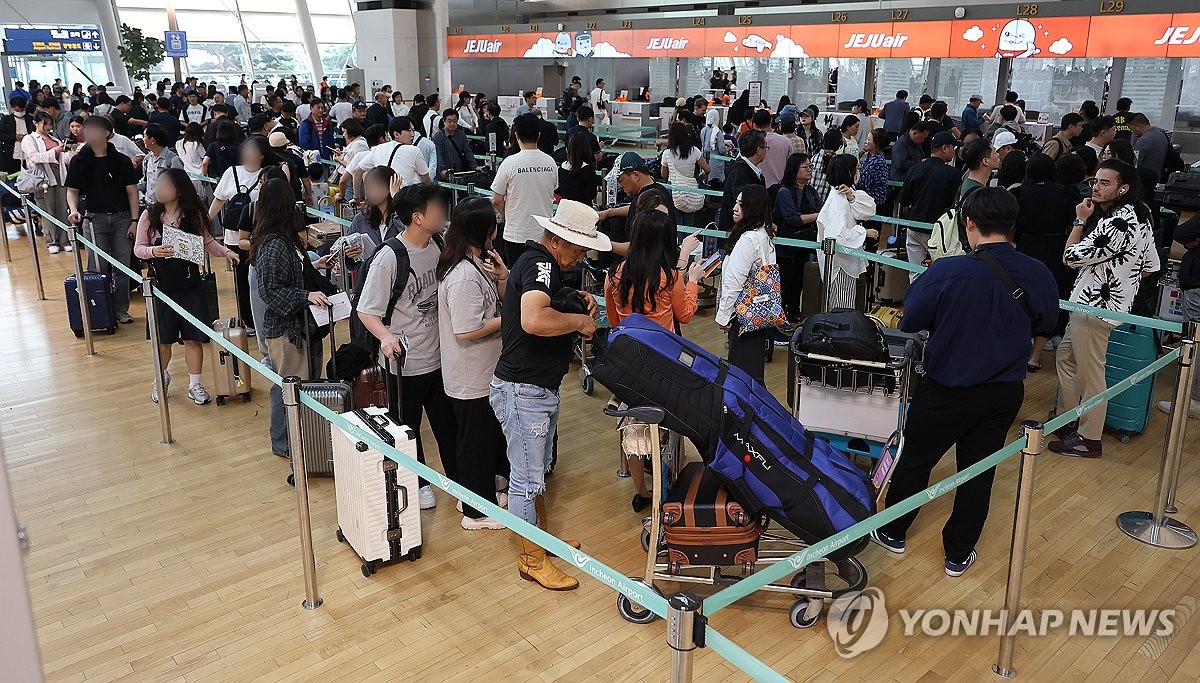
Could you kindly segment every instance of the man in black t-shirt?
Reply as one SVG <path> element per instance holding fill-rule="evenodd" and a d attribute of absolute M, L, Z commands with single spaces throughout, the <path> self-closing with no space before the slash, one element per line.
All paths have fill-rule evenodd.
<path fill-rule="evenodd" d="M 290 148 L 291 140 L 288 133 L 281 129 L 273 131 L 268 137 L 269 142 L 279 156 L 289 167 L 290 182 L 297 201 L 303 201 L 307 204 L 312 205 L 312 189 L 308 169 L 301 156 Z"/>
<path fill-rule="evenodd" d="M 511 267 L 504 297 L 501 327 L 502 349 L 490 390 L 490 402 L 505 435 L 510 463 L 508 511 L 545 530 L 545 474 L 551 463 L 559 409 L 559 388 L 573 356 L 575 333 L 590 338 L 595 331 L 596 303 L 589 293 L 563 288 L 561 274 L 579 264 L 588 250 L 609 251 L 611 242 L 597 228 L 598 215 L 591 207 L 571 200 L 562 200 L 554 217 L 535 216 L 545 231 L 539 241 L 528 241 L 526 250 Z M 579 584 L 551 563 L 545 550 L 517 534 L 518 566 L 520 576 L 551 590 L 572 590 Z M 566 541 L 577 548 L 578 542 Z"/>
<path fill-rule="evenodd" d="M 111 120 L 103 116 L 91 116 L 84 123 L 85 144 L 70 164 L 65 184 L 67 188 L 68 220 L 79 227 L 86 216 L 90 224 L 87 234 L 102 249 L 128 267 L 131 261 L 133 242 L 139 217 L 139 204 L 136 169 L 129 157 L 117 151 L 110 141 L 113 135 Z M 121 323 L 134 322 L 129 313 L 129 279 L 93 254 L 90 270 L 111 273 L 115 287 L 115 305 L 117 321 Z M 80 197 L 86 197 L 86 210 L 81 206 Z"/>

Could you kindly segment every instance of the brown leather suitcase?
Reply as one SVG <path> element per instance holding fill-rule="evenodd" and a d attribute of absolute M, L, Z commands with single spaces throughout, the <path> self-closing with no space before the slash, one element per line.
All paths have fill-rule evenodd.
<path fill-rule="evenodd" d="M 341 236 L 343 231 L 342 226 L 331 221 L 326 221 L 312 224 L 307 227 L 307 242 L 310 247 L 316 248 L 328 243 L 334 242 Z"/>
<path fill-rule="evenodd" d="M 354 378 L 352 385 L 353 395 L 353 404 L 355 408 L 365 408 L 369 406 L 388 407 L 388 391 L 385 376 L 385 370 L 378 365 L 373 365 L 360 372 L 358 376 Z"/>
<path fill-rule="evenodd" d="M 673 573 L 686 566 L 736 566 L 748 573 L 756 563 L 759 539 L 763 530 L 762 518 L 745 510 L 718 478 L 700 462 L 692 462 L 685 465 L 663 504 L 664 535 L 668 551 L 669 568 Z"/>

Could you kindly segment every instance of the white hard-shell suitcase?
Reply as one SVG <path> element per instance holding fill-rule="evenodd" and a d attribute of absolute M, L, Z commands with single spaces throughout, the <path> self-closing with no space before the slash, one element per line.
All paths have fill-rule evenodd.
<path fill-rule="evenodd" d="M 365 442 L 338 428 L 332 434 L 338 528 L 337 539 L 348 543 L 363 561 L 362 570 L 365 577 L 374 574 L 379 565 L 405 559 L 413 561 L 421 557 L 422 532 L 418 496 L 418 478 L 416 474 L 398 465 Z M 382 440 L 413 459 L 417 458 L 415 435 L 409 427 L 399 424 L 381 407 L 368 407 L 341 414 L 349 423 L 375 434 Z"/>

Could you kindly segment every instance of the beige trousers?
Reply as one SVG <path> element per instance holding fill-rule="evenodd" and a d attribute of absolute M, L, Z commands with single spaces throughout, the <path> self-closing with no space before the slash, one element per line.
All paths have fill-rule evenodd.
<path fill-rule="evenodd" d="M 1103 392 L 1106 388 L 1105 370 L 1108 342 L 1113 327 L 1098 317 L 1073 311 L 1056 355 L 1056 364 L 1059 381 L 1058 412 L 1062 413 L 1075 408 L 1084 400 Z M 1086 439 L 1099 440 L 1102 435 L 1106 414 L 1106 403 L 1080 417 L 1078 433 Z"/>

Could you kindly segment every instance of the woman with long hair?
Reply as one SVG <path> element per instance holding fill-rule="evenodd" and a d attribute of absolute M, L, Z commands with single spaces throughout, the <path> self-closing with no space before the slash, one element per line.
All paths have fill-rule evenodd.
<path fill-rule="evenodd" d="M 466 133 L 473 135 L 478 125 L 477 113 L 473 105 L 471 93 L 462 90 L 459 94 L 455 110 L 458 114 L 459 119 L 458 125 L 465 129 Z"/>
<path fill-rule="evenodd" d="M 794 153 L 788 158 L 773 209 L 773 215 L 779 237 L 815 241 L 817 233 L 817 218 L 823 202 L 810 182 L 814 170 L 809 155 L 802 153 Z M 801 299 L 803 288 L 803 268 L 815 255 L 815 250 L 780 246 L 778 250 L 778 261 L 780 265 L 781 291 L 785 309 L 790 319 L 798 319 L 800 315 Z"/>
<path fill-rule="evenodd" d="M 1028 158 L 1025 153 L 1018 150 L 1012 150 L 1007 154 L 998 167 L 996 178 L 996 186 L 1011 191 L 1020 185 L 1025 177 Z"/>
<path fill-rule="evenodd" d="M 666 212 L 658 210 L 639 211 L 630 236 L 629 251 L 624 261 L 606 278 L 605 289 L 606 312 L 610 326 L 616 326 L 626 317 L 635 313 L 644 315 L 665 328 L 674 331 L 677 323 L 688 324 L 697 310 L 698 282 L 703 276 L 703 269 L 698 261 L 694 261 L 688 271 L 686 281 L 675 269 L 680 256 L 675 236 L 675 226 Z M 651 501 L 651 495 L 646 485 L 643 458 L 629 458 L 629 469 L 635 488 L 632 505 L 634 512 L 641 512 Z"/>
<path fill-rule="evenodd" d="M 842 143 L 838 150 L 837 154 L 847 154 L 858 156 L 859 154 L 858 134 L 861 123 L 860 119 L 856 116 L 852 114 L 846 116 L 838 128 L 843 138 Z"/>
<path fill-rule="evenodd" d="M 591 143 L 591 136 L 584 134 L 574 134 L 567 143 L 567 158 L 558 168 L 558 193 L 562 198 L 577 201 L 590 206 L 595 206 L 598 189 L 601 181 L 596 172 L 596 165 Z"/>
<path fill-rule="evenodd" d="M 887 133 L 882 129 L 876 129 L 871 131 L 867 137 L 860 168 L 860 176 L 857 188 L 866 191 L 879 207 L 886 203 L 888 191 L 889 169 L 885 154 L 889 141 Z"/>
<path fill-rule="evenodd" d="M 358 212 L 347 230 L 346 234 L 365 234 L 376 245 L 382 244 L 385 240 L 398 235 L 405 228 L 392 209 L 393 196 L 400 191 L 401 179 L 390 166 L 378 166 L 369 170 L 363 177 L 364 200 L 360 205 L 363 209 Z M 346 252 L 348 257 L 356 260 L 362 257 L 361 248 Z"/>
<path fill-rule="evenodd" d="M 805 141 L 807 151 L 811 156 L 815 156 L 821 149 L 824 134 L 816 124 L 816 112 L 811 108 L 804 108 L 799 111 L 796 134 Z"/>
<path fill-rule="evenodd" d="M 735 127 L 740 126 L 745 119 L 745 114 L 747 110 L 754 111 L 750 108 L 749 97 L 749 90 L 745 89 L 741 93 L 729 107 L 727 121 L 733 124 Z"/>
<path fill-rule="evenodd" d="M 1029 159 L 1024 181 L 1011 192 L 1018 202 L 1019 210 L 1015 230 L 1015 242 L 1017 250 L 1044 263 L 1055 279 L 1058 286 L 1060 299 L 1068 299 L 1075 275 L 1074 270 L 1065 266 L 1062 257 L 1077 201 L 1073 192 L 1058 182 L 1055 160 L 1045 154 L 1037 153 Z M 1034 372 L 1042 368 L 1041 355 L 1048 339 L 1063 336 L 1067 322 L 1067 311 L 1060 310 L 1056 324 L 1050 329 L 1034 330 L 1034 340 L 1027 366 L 1027 371 Z"/>
<path fill-rule="evenodd" d="M 226 169 L 237 164 L 239 157 L 239 147 L 241 132 L 239 126 L 227 117 L 220 120 L 217 124 L 215 139 L 207 146 L 202 162 L 202 174 L 210 177 L 221 178 Z"/>
<path fill-rule="evenodd" d="M 204 168 L 204 160 L 206 151 L 204 143 L 204 128 L 198 123 L 193 122 L 188 124 L 183 133 L 175 144 L 176 152 L 184 164 L 184 169 L 193 175 L 206 175 Z M 197 184 L 202 181 L 192 181 Z"/>
<path fill-rule="evenodd" d="M 704 207 L 704 196 L 697 192 L 689 192 L 688 189 L 699 187 L 697 179 L 697 165 L 705 175 L 710 172 L 710 168 L 701 151 L 694 146 L 690 126 L 683 123 L 676 123 L 671 125 L 668 132 L 667 147 L 661 154 L 660 172 L 664 180 L 680 188 L 672 192 L 672 198 L 675 208 L 681 213 L 681 224 L 691 225 L 690 216 Z"/>
<path fill-rule="evenodd" d="M 329 306 L 329 300 L 323 290 L 310 288 L 309 283 L 321 277 L 314 272 L 306 277 L 306 270 L 313 270 L 306 255 L 305 226 L 302 217 L 296 209 L 294 194 L 288 181 L 281 178 L 273 178 L 263 185 L 256 198 L 249 255 L 254 266 L 257 290 L 264 303 L 261 329 L 272 365 L 280 375 L 310 378 L 310 361 L 306 338 L 309 321 L 308 305 Z M 271 387 L 271 423 L 273 433 L 276 426 L 284 424 L 280 387 Z M 276 455 L 285 456 L 289 454 L 273 443 L 272 450 Z"/>
<path fill-rule="evenodd" d="M 859 179 L 858 161 L 852 154 L 834 155 L 828 162 L 826 177 L 831 188 L 818 217 L 818 243 L 828 238 L 834 239 L 839 245 L 856 249 L 863 249 L 866 241 L 878 239 L 878 230 L 864 227 L 861 222 L 875 213 L 876 203 L 865 191 L 853 189 Z M 824 278 L 828 278 L 829 301 L 824 303 L 823 311 L 835 308 L 857 308 L 857 285 L 859 277 L 866 271 L 866 260 L 860 257 L 839 253 L 833 259 L 833 273 L 825 273 L 824 259 L 818 259 Z"/>
<path fill-rule="evenodd" d="M 777 109 L 777 113 L 780 118 L 790 115 L 794 118 L 798 113 L 799 109 L 791 101 L 789 95 L 784 95 L 780 97 Z"/>
<path fill-rule="evenodd" d="M 770 197 L 765 187 L 758 185 L 750 185 L 742 189 L 735 202 L 732 213 L 733 227 L 727 243 L 729 252 L 722 267 L 721 287 L 716 320 L 719 327 L 728 334 L 729 347 L 728 360 L 730 364 L 740 368 L 765 387 L 765 350 L 772 330 L 768 328 L 742 333 L 734 311 L 735 304 L 746 283 L 762 266 L 776 264 L 776 251 L 772 240 L 775 234 Z"/>
<path fill-rule="evenodd" d="M 265 169 L 280 166 L 282 162 L 264 137 L 252 136 L 240 144 L 239 151 L 240 163 L 229 167 L 221 176 L 213 191 L 213 198 L 209 210 L 210 220 L 219 217 L 224 231 L 224 243 L 239 253 L 241 261 L 235 271 L 235 281 L 239 315 L 243 321 L 252 320 L 252 310 L 250 305 L 248 280 L 250 259 L 244 250 L 239 230 L 245 230 L 246 225 L 241 212 L 234 216 L 232 212 L 223 211 L 227 202 L 240 194 L 247 194 L 252 202 L 258 198 L 261 176 Z M 256 333 L 255 328 L 248 328 L 247 333 L 252 336 Z"/>
<path fill-rule="evenodd" d="M 69 210 L 65 188 L 66 172 L 73 153 L 68 152 L 65 144 L 53 136 L 54 119 L 48 112 L 40 111 L 33 116 L 33 129 L 19 142 L 22 155 L 22 173 L 28 173 L 36 169 L 45 177 L 44 190 L 31 195 L 37 204 L 60 220 L 66 220 Z M 63 250 L 71 251 L 72 247 L 68 241 L 66 231 L 49 221 L 45 221 L 45 236 L 49 253 L 58 253 Z"/>
<path fill-rule="evenodd" d="M 148 205 L 139 220 L 133 254 L 148 263 L 158 290 L 194 316 L 203 320 L 210 315 L 204 282 L 197 264 L 176 255 L 174 246 L 163 242 L 164 229 L 170 227 L 192 235 L 202 236 L 205 251 L 212 256 L 227 258 L 235 264 L 240 260 L 237 254 L 214 239 L 210 233 L 205 208 L 185 170 L 171 167 L 161 172 L 155 188 L 156 202 Z M 211 398 L 202 383 L 204 344 L 208 343 L 208 336 L 187 321 L 173 308 L 156 297 L 154 301 L 165 387 L 161 389 L 155 381 L 151 398 L 156 404 L 169 390 L 171 376 L 167 369 L 172 357 L 174 344 L 182 342 L 189 376 L 187 395 L 197 405 L 208 404 Z"/>
<path fill-rule="evenodd" d="M 501 307 L 509 271 L 492 245 L 497 231 L 496 213 L 487 197 L 467 198 L 456 205 L 435 272 L 438 281 L 438 320 L 443 383 L 457 421 L 457 471 L 462 484 L 481 497 L 501 507 L 507 507 L 507 494 L 496 492 L 497 476 L 508 476 L 507 444 L 499 422 L 489 403 L 490 384 L 501 350 Z M 465 530 L 504 529 L 502 524 L 464 503 L 460 524 Z"/>

